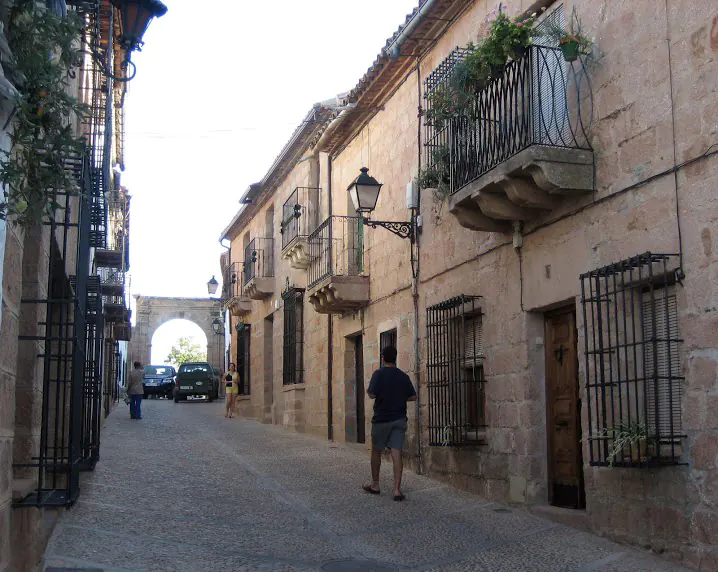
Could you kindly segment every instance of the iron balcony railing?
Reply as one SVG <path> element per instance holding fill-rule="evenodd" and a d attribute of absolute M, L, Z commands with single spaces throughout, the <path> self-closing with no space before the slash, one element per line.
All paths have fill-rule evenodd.
<path fill-rule="evenodd" d="M 525 149 L 534 146 L 590 150 L 589 134 L 593 110 L 589 79 L 582 58 L 570 64 L 564 60 L 561 50 L 557 47 L 534 45 L 529 47 L 524 56 L 507 64 L 502 74 L 473 96 L 467 106 L 458 113 L 443 121 L 426 121 L 425 158 L 427 166 L 436 168 L 440 175 L 448 181 L 450 192 L 454 193 Z M 425 110 L 430 112 L 432 101 L 431 93 L 438 89 L 447 89 L 452 79 L 452 71 L 464 58 L 466 51 L 457 48 L 447 59 L 425 82 Z"/>
<path fill-rule="evenodd" d="M 332 216 L 319 225 L 316 230 L 312 232 L 308 239 L 309 257 L 310 261 L 308 271 L 309 289 L 328 276 L 344 276 L 359 275 L 364 272 L 363 219 L 359 217 Z"/>
<path fill-rule="evenodd" d="M 245 249 L 244 275 L 244 283 L 245 285 L 255 278 L 266 278 L 274 276 L 274 240 L 271 238 L 254 238 Z"/>
<path fill-rule="evenodd" d="M 316 227 L 318 223 L 318 214 L 320 189 L 312 187 L 296 187 L 284 204 L 280 231 L 282 235 L 282 250 L 286 248 L 299 238 L 306 238 Z"/>
<path fill-rule="evenodd" d="M 242 277 L 244 262 L 234 262 L 224 270 L 223 277 L 222 300 L 226 301 L 236 297 L 241 297 L 243 294 L 244 284 Z"/>

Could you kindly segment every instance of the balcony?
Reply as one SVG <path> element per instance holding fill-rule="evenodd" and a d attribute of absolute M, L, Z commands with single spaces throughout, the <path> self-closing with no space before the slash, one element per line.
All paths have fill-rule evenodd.
<path fill-rule="evenodd" d="M 291 267 L 297 269 L 307 269 L 309 265 L 308 245 L 307 240 L 310 233 L 317 227 L 320 189 L 308 187 L 297 187 L 283 205 L 283 217 L 280 229 L 282 236 L 282 258 L 289 260 Z"/>
<path fill-rule="evenodd" d="M 99 217 L 106 216 L 106 242 L 98 247 L 95 252 L 95 261 L 98 268 L 111 268 L 123 270 L 128 266 L 129 236 L 127 231 L 128 225 L 128 202 L 126 197 L 121 196 L 116 200 L 107 200 L 107 214 L 97 213 Z"/>
<path fill-rule="evenodd" d="M 123 297 L 125 293 L 125 273 L 121 270 L 105 267 L 101 267 L 98 273 L 101 280 L 100 291 L 102 296 L 111 297 Z"/>
<path fill-rule="evenodd" d="M 426 153 L 428 166 L 436 169 L 448 186 L 450 211 L 462 226 L 478 231 L 509 232 L 513 221 L 531 221 L 548 213 L 566 198 L 581 196 L 592 191 L 594 178 L 593 155 L 588 136 L 592 115 L 592 98 L 588 76 L 581 60 L 567 64 L 558 48 L 533 45 L 522 58 L 509 62 L 502 73 L 472 97 L 463 111 L 436 125 L 427 124 Z M 443 63 L 426 81 L 426 91 L 444 88 L 451 79 L 451 70 Z M 454 66 L 462 60 L 462 53 L 460 49 L 447 59 Z M 427 94 L 427 106 L 431 106 L 431 97 Z"/>
<path fill-rule="evenodd" d="M 127 308 L 123 297 L 108 297 L 104 304 L 104 318 L 106 323 L 118 324 L 119 323 L 130 323 L 131 311 Z"/>
<path fill-rule="evenodd" d="M 369 276 L 365 274 L 363 242 L 363 221 L 358 217 L 332 216 L 326 220 L 308 237 L 309 263 L 308 272 L 309 276 L 308 297 L 316 312 L 327 314 L 343 314 L 366 305 L 369 301 Z"/>
<path fill-rule="evenodd" d="M 240 262 L 235 262 L 226 268 L 223 277 L 223 287 L 222 298 L 225 307 L 234 316 L 242 317 L 250 313 L 252 309 L 252 299 L 245 295 L 242 277 L 244 264 Z"/>
<path fill-rule="evenodd" d="M 274 269 L 274 242 L 272 238 L 254 238 L 245 249 L 244 276 L 244 292 L 246 296 L 252 299 L 259 300 L 264 299 L 273 295 L 275 290 Z"/>

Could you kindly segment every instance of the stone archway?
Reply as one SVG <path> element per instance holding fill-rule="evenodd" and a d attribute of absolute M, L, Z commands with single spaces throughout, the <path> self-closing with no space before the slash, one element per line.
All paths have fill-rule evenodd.
<path fill-rule="evenodd" d="M 148 297 L 136 295 L 136 324 L 133 328 L 129 351 L 130 362 L 139 361 L 145 365 L 150 363 L 151 357 L 151 341 L 158 328 L 168 321 L 175 319 L 183 319 L 191 321 L 202 329 L 207 339 L 207 355 L 209 363 L 214 367 L 224 369 L 224 336 L 215 334 L 212 325 L 214 318 L 222 319 L 222 306 L 219 300 L 206 298 L 188 298 Z"/>

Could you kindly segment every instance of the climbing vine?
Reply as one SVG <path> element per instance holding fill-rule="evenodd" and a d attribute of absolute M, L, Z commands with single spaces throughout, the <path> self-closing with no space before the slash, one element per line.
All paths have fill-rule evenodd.
<path fill-rule="evenodd" d="M 18 89 L 9 137 L 10 149 L 0 149 L 0 182 L 2 189 L 0 204 L 0 217 L 24 225 L 41 221 L 62 206 L 58 201 L 58 193 L 78 193 L 79 189 L 71 172 L 66 169 L 65 159 L 82 153 L 85 143 L 84 138 L 76 135 L 76 119 L 85 115 L 89 110 L 71 94 L 70 72 L 80 65 L 82 56 L 80 41 L 84 24 L 80 18 L 72 14 L 62 17 L 54 15 L 32 0 L 19 1 L 11 13 L 7 36 L 12 56 L 9 68 L 10 76 Z"/>

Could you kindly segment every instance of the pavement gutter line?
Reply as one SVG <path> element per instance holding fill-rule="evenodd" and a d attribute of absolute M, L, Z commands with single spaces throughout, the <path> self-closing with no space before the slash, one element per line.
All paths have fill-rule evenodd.
<path fill-rule="evenodd" d="M 49 553 L 44 558 L 45 562 L 43 566 L 43 570 L 50 568 L 60 568 L 67 564 L 89 569 L 97 569 L 103 572 L 141 572 L 140 569 L 119 568 L 106 565 L 101 563 L 68 557 L 53 553 Z M 52 564 L 52 560 L 60 561 L 60 565 Z"/>
<path fill-rule="evenodd" d="M 605 565 L 619 560 L 626 556 L 626 552 L 617 552 L 583 566 L 578 569 L 577 572 L 591 572 L 599 570 Z"/>

